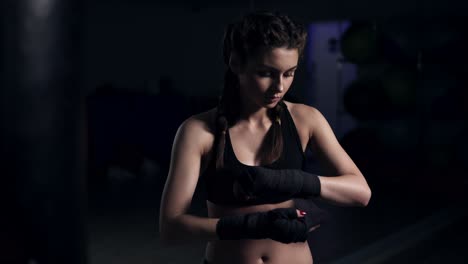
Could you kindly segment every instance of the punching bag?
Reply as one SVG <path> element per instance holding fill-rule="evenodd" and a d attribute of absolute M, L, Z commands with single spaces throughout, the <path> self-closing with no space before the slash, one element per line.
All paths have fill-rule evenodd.
<path fill-rule="evenodd" d="M 80 30 L 82 9 L 78 0 L 4 0 L 2 4 L 1 12 L 3 25 L 2 65 L 3 75 L 0 92 L 2 177 L 4 182 L 8 179 L 8 204 L 14 204 L 14 214 L 2 214 L 2 218 L 15 219 L 15 227 L 18 231 L 14 237 L 28 263 L 48 264 L 63 263 L 86 263 L 85 231 L 83 222 L 84 202 L 84 185 L 83 152 L 82 106 L 79 84 Z"/>

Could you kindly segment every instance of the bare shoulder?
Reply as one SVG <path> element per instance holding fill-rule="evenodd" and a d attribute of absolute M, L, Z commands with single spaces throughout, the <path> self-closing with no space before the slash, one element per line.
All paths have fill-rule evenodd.
<path fill-rule="evenodd" d="M 205 112 L 200 113 L 193 115 L 185 120 L 180 126 L 177 133 L 180 134 L 189 139 L 199 143 L 201 148 L 202 148 L 202 152 L 206 153 L 211 148 L 215 133 L 215 127 L 216 107 Z"/>
<path fill-rule="evenodd" d="M 289 111 L 295 122 L 296 126 L 303 126 L 304 128 L 302 129 L 307 129 L 310 135 L 312 134 L 314 124 L 316 124 L 318 119 L 320 115 L 320 111 L 316 108 L 312 106 L 307 105 L 298 103 L 293 103 L 286 101 L 284 101 L 287 106 Z"/>
<path fill-rule="evenodd" d="M 191 129 L 197 129 L 208 132 L 212 131 L 214 127 L 214 121 L 216 113 L 216 108 L 214 108 L 207 111 L 190 116 L 190 117 L 183 122 L 181 126 L 193 128 Z"/>
<path fill-rule="evenodd" d="M 286 101 L 284 101 L 288 108 L 291 113 L 300 116 L 309 116 L 317 113 L 318 110 L 315 107 L 299 103 L 294 103 Z"/>

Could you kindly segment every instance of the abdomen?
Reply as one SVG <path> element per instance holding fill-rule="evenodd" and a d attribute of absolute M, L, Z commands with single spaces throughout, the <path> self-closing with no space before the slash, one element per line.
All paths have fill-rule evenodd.
<path fill-rule="evenodd" d="M 213 264 L 259 264 L 263 263 L 274 264 L 309 264 L 313 262 L 311 253 L 307 242 L 292 243 L 286 244 L 269 239 L 263 239 L 259 240 L 219 240 L 208 242 L 205 252 L 205 258 Z M 208 217 L 217 218 L 227 215 L 269 211 L 278 208 L 286 208 L 295 207 L 292 199 L 284 202 L 276 204 L 269 204 L 232 208 L 220 206 L 207 201 Z"/>

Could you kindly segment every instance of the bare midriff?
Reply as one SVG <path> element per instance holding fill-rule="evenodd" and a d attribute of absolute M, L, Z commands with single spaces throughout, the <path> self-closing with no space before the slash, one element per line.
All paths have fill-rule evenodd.
<path fill-rule="evenodd" d="M 258 240 L 218 240 L 208 242 L 205 252 L 205 257 L 211 264 L 259 264 L 263 263 L 274 264 L 310 264 L 313 262 L 311 253 L 307 242 L 291 243 L 287 244 L 269 239 L 262 239 Z M 284 202 L 276 204 L 266 204 L 242 207 L 226 207 L 217 205 L 207 201 L 208 216 L 214 218 L 219 218 L 226 215 L 241 214 L 257 212 L 263 212 L 279 208 L 290 208 L 295 206 L 292 199 Z"/>

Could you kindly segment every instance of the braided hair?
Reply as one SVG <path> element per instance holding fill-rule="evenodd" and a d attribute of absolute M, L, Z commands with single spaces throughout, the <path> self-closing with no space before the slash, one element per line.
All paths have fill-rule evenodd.
<path fill-rule="evenodd" d="M 239 55 L 240 61 L 244 65 L 248 59 L 264 49 L 268 49 L 286 47 L 289 49 L 297 49 L 301 60 L 307 36 L 307 32 L 303 25 L 282 14 L 266 12 L 255 12 L 246 15 L 236 22 L 228 25 L 225 29 L 223 40 L 223 56 L 224 62 L 227 67 L 224 78 L 224 84 L 223 91 L 218 104 L 216 118 L 216 135 L 215 139 L 216 167 L 218 170 L 224 166 L 224 152 L 226 132 L 228 128 L 235 124 L 239 117 L 239 105 L 240 100 L 239 85 L 239 80 L 235 73 L 230 69 L 229 64 L 230 57 L 233 52 Z M 272 121 L 272 127 L 267 134 L 265 138 L 265 143 L 260 150 L 260 158 L 268 164 L 273 162 L 279 158 L 283 149 L 283 145 L 280 116 L 286 105 L 281 101 L 269 112 L 269 116 Z"/>

